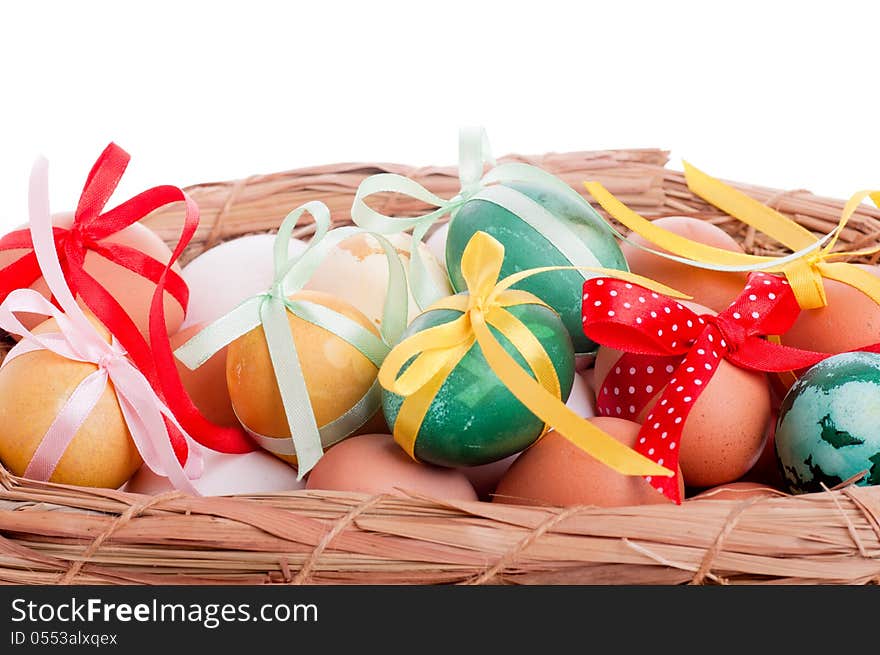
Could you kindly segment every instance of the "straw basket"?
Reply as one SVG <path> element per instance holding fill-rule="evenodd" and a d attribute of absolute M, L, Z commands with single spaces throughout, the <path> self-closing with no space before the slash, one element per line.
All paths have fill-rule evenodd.
<path fill-rule="evenodd" d="M 366 497 L 362 495 L 312 491 L 218 498 L 192 498 L 177 493 L 151 497 L 111 490 L 70 487 L 15 478 L 0 467 L 0 582 L 33 584 L 227 584 L 454 583 L 493 584 L 880 583 L 880 488 L 847 487 L 818 494 L 743 500 L 686 501 L 682 506 L 658 505 L 627 508 L 529 508 L 487 503 L 443 502 L 411 495 Z M 454 168 L 413 168 L 387 164 L 345 164 L 311 168 L 227 182 L 196 185 L 187 190 L 201 206 L 202 224 L 184 260 L 225 239 L 273 229 L 288 210 L 311 198 L 327 202 L 338 224 L 350 222 L 348 211 L 356 186 L 365 176 L 386 170 L 409 175 L 443 197 L 458 191 Z M 631 150 L 502 157 L 532 163 L 560 176 L 580 192 L 585 179 L 596 179 L 645 216 L 694 215 L 719 225 L 741 241 L 748 253 L 781 254 L 781 248 L 691 195 L 680 172 L 665 168 L 668 156 L 661 150 Z M 736 187 L 785 213 L 818 234 L 833 229 L 844 203 L 799 190 L 785 192 L 739 183 Z M 863 205 L 841 235 L 840 249 L 857 249 L 880 239 L 880 211 Z M 146 223 L 170 242 L 178 236 L 180 215 L 173 208 L 148 217 Z M 388 198 L 383 211 L 400 215 L 416 212 L 421 207 Z M 308 235 L 308 225 L 297 236 Z"/>

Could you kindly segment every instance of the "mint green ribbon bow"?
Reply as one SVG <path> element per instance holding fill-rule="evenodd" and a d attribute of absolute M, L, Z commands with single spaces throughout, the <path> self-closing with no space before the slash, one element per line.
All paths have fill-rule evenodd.
<path fill-rule="evenodd" d="M 355 224 L 374 233 L 391 234 L 412 230 L 413 241 L 409 269 L 409 281 L 414 299 L 422 310 L 448 294 L 429 277 L 418 247 L 433 224 L 448 213 L 451 221 L 465 203 L 474 198 L 489 201 L 513 213 L 544 236 L 572 263 L 579 266 L 600 267 L 600 261 L 569 227 L 535 201 L 503 183 L 532 183 L 551 188 L 578 203 L 586 203 L 583 197 L 554 175 L 532 165 L 516 162 L 497 165 L 491 155 L 485 129 L 477 127 L 464 127 L 459 132 L 459 166 L 460 192 L 451 199 L 443 199 L 413 180 L 401 175 L 389 173 L 376 174 L 363 180 L 356 192 L 350 215 Z M 390 192 L 403 195 L 420 201 L 437 209 L 416 217 L 396 217 L 383 214 L 370 207 L 366 201 L 371 195 Z M 580 272 L 586 280 L 591 274 Z M 484 174 L 487 164 L 490 169 Z"/>
<path fill-rule="evenodd" d="M 274 243 L 274 281 L 269 289 L 244 301 L 226 315 L 215 321 L 175 351 L 176 357 L 191 370 L 199 367 L 225 346 L 258 326 L 262 326 L 291 436 L 290 440 L 268 437 L 251 432 L 251 436 L 265 449 L 278 454 L 297 456 L 299 480 L 316 464 L 323 454 L 323 449 L 345 438 L 369 420 L 379 407 L 382 392 L 377 382 L 346 414 L 323 426 L 317 425 L 286 314 L 291 313 L 340 337 L 367 357 L 378 368 L 407 325 L 407 284 L 403 265 L 395 248 L 381 235 L 371 234 L 382 246 L 389 266 L 389 278 L 379 338 L 355 321 L 325 306 L 302 300 L 290 300 L 289 296 L 301 290 L 331 249 L 346 239 L 366 231 L 357 227 L 344 227 L 331 230 L 330 211 L 323 202 L 313 201 L 294 209 L 282 222 Z M 316 230 L 305 251 L 291 258 L 289 252 L 291 235 L 302 215 L 307 212 L 314 218 Z"/>

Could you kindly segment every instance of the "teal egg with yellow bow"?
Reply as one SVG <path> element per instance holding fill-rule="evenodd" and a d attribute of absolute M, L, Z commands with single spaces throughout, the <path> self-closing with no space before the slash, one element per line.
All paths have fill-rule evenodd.
<path fill-rule="evenodd" d="M 544 423 L 518 400 L 491 368 L 479 343 L 474 342 L 443 379 L 438 373 L 436 393 L 429 382 L 422 392 L 405 398 L 387 389 L 383 390 L 383 410 L 397 442 L 416 460 L 447 467 L 474 466 L 497 461 L 523 450 L 536 441 L 544 430 Z M 535 298 L 533 302 L 513 305 L 505 308 L 532 336 L 531 345 L 543 348 L 557 378 L 562 403 L 568 399 L 574 379 L 574 351 L 568 331 L 557 313 Z M 462 311 L 441 308 L 428 310 L 414 319 L 403 336 L 404 340 L 427 330 L 451 323 L 463 315 Z M 521 368 L 537 379 L 520 347 L 528 354 L 529 348 L 515 345 L 490 323 L 488 328 L 497 341 Z M 400 379 L 414 360 L 413 356 L 400 370 L 396 379 Z M 465 292 L 456 297 L 468 297 Z"/>
<path fill-rule="evenodd" d="M 863 352 L 852 352 L 833 356 L 812 367 L 791 387 L 782 404 L 775 436 L 775 445 L 778 462 L 790 491 L 794 493 L 818 492 L 859 476 L 858 485 L 880 485 L 880 355 Z"/>
<path fill-rule="evenodd" d="M 610 228 L 588 202 L 573 191 L 569 194 L 545 185 L 518 182 L 502 184 L 504 195 L 523 195 L 526 206 L 531 203 L 546 211 L 543 216 L 553 223 L 552 230 L 544 228 L 538 229 L 522 218 L 525 214 L 511 211 L 492 199 L 492 187 L 465 202 L 450 223 L 446 244 L 446 261 L 451 282 L 455 291 L 463 291 L 466 287 L 460 264 L 463 252 L 471 237 L 478 231 L 486 232 L 503 244 L 506 251 L 501 273 L 502 278 L 527 269 L 551 266 L 593 266 L 628 271 L 627 263 Z M 514 288 L 528 291 L 542 300 L 559 313 L 578 355 L 594 353 L 598 345 L 583 335 L 581 305 L 584 273 L 576 271 L 554 271 L 534 275 L 516 284 Z"/>

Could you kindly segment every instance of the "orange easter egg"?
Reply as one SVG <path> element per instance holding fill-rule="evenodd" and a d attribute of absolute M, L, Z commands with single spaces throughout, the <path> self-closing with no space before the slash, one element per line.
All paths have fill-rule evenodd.
<path fill-rule="evenodd" d="M 857 349 L 880 342 L 880 307 L 873 300 L 857 289 L 838 281 L 825 279 L 824 286 L 827 302 L 827 306 L 821 308 L 801 311 L 793 326 L 781 337 L 783 344 L 798 348 L 834 354 Z M 880 266 L 856 265 L 860 268 L 880 277 Z"/>
<path fill-rule="evenodd" d="M 97 369 L 96 365 L 66 359 L 47 350 L 37 350 L 17 356 L 0 369 L 0 459 L 6 468 L 16 475 L 23 476 L 45 434 L 80 383 Z M 50 482 L 95 487 L 118 488 L 136 472 L 142 463 L 118 403 L 112 383 L 108 380 L 106 388 L 94 408 L 75 434 L 50 478 Z M 57 331 L 57 323 L 52 319 L 37 326 L 32 332 L 39 334 Z M 93 320 L 101 335 L 109 342 L 109 332 Z"/>
<path fill-rule="evenodd" d="M 642 477 L 619 474 L 580 449 L 555 431 L 551 431 L 518 457 L 498 485 L 492 502 L 512 504 L 564 506 L 589 505 L 609 507 L 664 503 L 671 502 L 657 491 Z M 640 426 L 636 423 L 622 419 L 599 417 L 588 420 L 628 447 L 635 446 Z M 684 490 L 682 477 L 679 470 L 679 479 L 682 495 Z"/>
<path fill-rule="evenodd" d="M 372 494 L 403 494 L 409 491 L 442 500 L 454 500 L 477 501 L 477 495 L 467 478 L 460 470 L 439 467 L 417 462 L 411 458 L 396 444 L 391 436 L 386 434 L 366 434 L 348 439 L 329 450 L 309 473 L 306 488 L 312 490 L 350 491 Z"/>
<path fill-rule="evenodd" d="M 338 418 L 354 406 L 372 386 L 378 374 L 378 368 L 353 346 L 334 334 L 288 312 L 287 317 L 303 373 L 311 404 L 318 426 L 322 426 Z M 244 427 L 269 438 L 286 439 L 291 436 L 262 326 L 258 326 L 228 345 L 226 363 L 226 380 L 232 405 Z M 347 317 L 378 336 L 378 331 L 369 319 L 349 304 L 333 296 L 316 291 L 300 291 L 290 298 L 323 305 Z M 277 455 L 295 465 L 295 456 Z M 324 443 L 326 449 L 334 443 Z"/>
<path fill-rule="evenodd" d="M 155 283 L 91 251 L 87 251 L 83 268 L 115 298 L 129 315 L 143 336 L 148 339 L 150 305 L 155 289 Z M 102 244 L 118 244 L 136 249 L 164 264 L 170 260 L 172 252 L 159 236 L 143 225 L 136 223 L 98 242 Z M 185 310 L 167 290 L 164 295 L 164 305 L 167 331 L 169 335 L 175 333 L 183 322 Z M 0 270 L 31 251 L 29 250 L 0 251 Z M 73 213 L 64 213 L 53 216 L 53 225 L 69 229 L 73 221 Z M 51 296 L 42 276 L 30 286 L 47 298 Z M 22 323 L 30 329 L 41 322 L 42 317 L 22 315 Z M 180 268 L 176 264 L 171 268 L 179 274 Z M 79 304 L 85 308 L 84 302 L 78 297 Z"/>
<path fill-rule="evenodd" d="M 198 409 L 209 421 L 221 426 L 238 426 L 238 421 L 233 408 L 226 381 L 226 358 L 227 348 L 222 348 L 197 369 L 191 370 L 176 359 L 176 364 L 183 386 Z M 176 349 L 198 334 L 205 327 L 201 323 L 183 329 L 170 338 L 172 349 Z"/>
<path fill-rule="evenodd" d="M 689 486 L 710 487 L 739 479 L 755 464 L 765 444 L 767 423 L 770 417 L 771 403 L 769 383 L 766 374 L 740 368 L 723 359 L 695 402 L 684 424 L 680 449 L 680 466 Z M 617 364 L 622 352 L 601 346 L 597 354 L 594 374 L 597 391 L 601 389 L 608 372 Z M 634 419 L 643 423 L 664 389 L 658 389 L 651 401 Z M 714 314 L 707 308 L 689 302 L 685 304 L 698 313 Z M 637 371 L 629 380 L 633 386 L 647 385 Z"/>
<path fill-rule="evenodd" d="M 726 309 L 746 285 L 747 274 L 705 270 L 681 263 L 644 251 L 631 243 L 623 242 L 620 246 L 632 272 L 657 281 L 692 296 L 695 301 L 717 312 Z M 655 219 L 652 223 L 682 237 L 707 245 L 729 251 L 742 253 L 743 249 L 738 242 L 720 228 L 702 219 L 682 216 L 672 216 Z M 627 238 L 636 244 L 660 251 L 665 251 L 632 232 Z"/>

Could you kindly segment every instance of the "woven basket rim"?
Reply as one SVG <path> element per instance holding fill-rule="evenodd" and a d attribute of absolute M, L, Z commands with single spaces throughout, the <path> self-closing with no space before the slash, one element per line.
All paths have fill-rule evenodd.
<path fill-rule="evenodd" d="M 863 583 L 880 581 L 880 488 L 851 487 L 802 496 L 758 499 L 686 501 L 681 507 L 657 505 L 623 508 L 540 508 L 482 503 L 455 503 L 416 496 L 378 496 L 312 491 L 211 498 L 189 498 L 175 492 L 157 497 L 36 482 L 15 477 L 0 466 L 0 581 L 13 583 L 154 584 L 371 583 L 651 583 L 798 582 Z M 230 181 L 192 185 L 186 190 L 200 204 L 203 220 L 187 258 L 221 241 L 256 232 L 266 232 L 303 199 L 324 199 L 332 207 L 336 226 L 350 222 L 347 208 L 358 182 L 370 173 L 391 172 L 412 176 L 440 196 L 454 190 L 458 175 L 452 167 L 423 167 L 355 162 L 306 168 Z M 692 196 L 680 172 L 667 168 L 668 151 L 647 148 L 527 156 L 511 155 L 500 159 L 533 162 L 562 177 L 583 194 L 578 181 L 598 179 L 648 218 L 689 214 L 718 224 L 755 254 L 777 254 L 785 250 Z M 786 192 L 748 184 L 734 184 L 748 194 L 779 209 L 817 234 L 834 226 L 844 203 L 800 190 Z M 841 239 L 842 248 L 855 249 L 880 236 L 880 211 L 863 205 Z M 156 212 L 143 221 L 169 242 L 175 240 L 181 211 L 174 207 Z M 399 215 L 412 215 L 418 204 L 392 205 Z"/>

